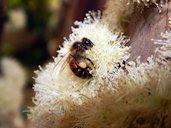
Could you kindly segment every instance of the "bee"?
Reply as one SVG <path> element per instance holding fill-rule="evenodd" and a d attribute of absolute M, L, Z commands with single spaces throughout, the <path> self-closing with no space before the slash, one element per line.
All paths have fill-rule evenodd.
<path fill-rule="evenodd" d="M 78 77 L 84 79 L 88 79 L 92 77 L 92 73 L 91 75 L 90 71 L 93 70 L 94 66 L 93 62 L 88 58 L 86 58 L 85 53 L 86 51 L 91 49 L 93 46 L 94 45 L 91 40 L 88 39 L 84 37 L 81 42 L 77 42 L 73 43 L 72 47 L 71 45 L 70 54 L 70 58 L 68 62 L 69 64 L 69 66 L 72 72 Z"/>

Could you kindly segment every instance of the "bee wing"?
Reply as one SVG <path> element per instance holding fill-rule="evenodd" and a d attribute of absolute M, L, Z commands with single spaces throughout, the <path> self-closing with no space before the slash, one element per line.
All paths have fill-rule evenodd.
<path fill-rule="evenodd" d="M 58 68 L 59 72 L 65 64 L 66 65 L 69 58 L 69 56 L 70 52 L 68 52 L 63 56 L 62 57 L 62 58 L 58 60 L 58 61 L 54 66 L 54 70 L 57 70 L 58 67 L 59 69 Z"/>
<path fill-rule="evenodd" d="M 60 69 L 60 73 L 64 70 L 67 65 L 70 58 L 70 57 L 69 55 L 63 63 Z"/>
<path fill-rule="evenodd" d="M 68 63 L 66 62 L 69 62 L 72 57 L 76 62 L 77 63 L 76 59 L 73 55 L 69 53 L 69 54 L 66 59 L 61 68 L 60 71 L 61 73 L 63 71 Z M 78 64 L 77 66 L 81 68 Z"/>

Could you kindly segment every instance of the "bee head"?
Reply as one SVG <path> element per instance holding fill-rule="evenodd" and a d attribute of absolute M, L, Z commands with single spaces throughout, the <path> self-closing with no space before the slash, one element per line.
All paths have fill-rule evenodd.
<path fill-rule="evenodd" d="M 92 48 L 93 46 L 93 45 L 92 41 L 84 37 L 82 40 L 82 44 L 85 50 L 88 50 Z"/>

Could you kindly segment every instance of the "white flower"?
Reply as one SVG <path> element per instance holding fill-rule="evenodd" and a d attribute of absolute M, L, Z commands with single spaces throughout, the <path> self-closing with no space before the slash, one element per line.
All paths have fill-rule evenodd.
<path fill-rule="evenodd" d="M 107 88 L 111 86 L 110 79 L 113 79 L 118 68 L 118 64 L 123 62 L 127 60 L 129 56 L 129 47 L 124 46 L 128 41 L 124 35 L 114 34 L 107 29 L 107 24 L 101 22 L 100 20 L 101 18 L 100 13 L 96 13 L 92 12 L 87 14 L 87 16 L 83 22 L 75 22 L 76 28 L 72 28 L 72 33 L 69 37 L 69 39 L 64 41 L 64 44 L 58 52 L 58 57 L 54 57 L 54 62 L 48 64 L 44 69 L 40 68 L 40 71 L 37 71 L 37 77 L 35 80 L 36 82 L 34 86 L 34 90 L 36 94 L 34 99 L 35 107 L 31 109 L 32 113 L 33 120 L 41 117 L 43 113 L 55 113 L 57 116 L 62 115 L 70 108 L 70 104 L 74 104 L 81 105 L 88 97 L 96 96 L 97 92 L 106 82 L 109 84 L 105 84 Z M 91 72 L 93 76 L 91 79 L 83 79 L 75 75 L 71 70 L 67 59 L 70 53 L 70 49 L 73 44 L 77 41 L 81 41 L 84 36 L 93 42 L 93 46 L 91 50 L 89 50 L 85 53 L 87 58 L 91 59 L 94 64 L 95 69 Z"/>
<path fill-rule="evenodd" d="M 163 39 L 155 41 L 162 46 L 157 47 L 154 57 L 152 56 L 148 58 L 147 62 L 143 63 L 139 61 L 140 57 L 138 57 L 136 62 L 127 62 L 124 72 L 121 68 L 119 74 L 115 80 L 113 87 L 117 87 L 115 91 L 102 89 L 96 97 L 91 98 L 84 103 L 80 106 L 73 106 L 73 108 L 70 116 L 72 123 L 73 127 L 90 128 L 99 128 L 103 127 L 110 128 L 119 128 L 136 127 L 138 128 L 143 127 L 148 128 L 152 127 L 156 128 L 161 127 L 171 128 L 171 122 L 170 124 L 171 117 L 170 113 L 171 111 L 171 53 L 171 30 L 161 34 Z"/>
<path fill-rule="evenodd" d="M 131 2 L 136 3 L 138 3 L 140 5 L 147 6 L 148 7 L 153 4 L 156 5 L 160 13 L 162 10 L 161 10 L 164 4 L 164 0 L 128 0 L 128 3 L 133 3 Z"/>
<path fill-rule="evenodd" d="M 137 2 L 139 4 L 144 4 L 146 6 L 150 6 L 148 5 L 154 4 L 158 6 L 157 1 L 158 0 L 128 0 L 130 4 L 132 2 Z M 160 0 L 160 1 L 162 5 L 164 1 L 162 0 Z"/>

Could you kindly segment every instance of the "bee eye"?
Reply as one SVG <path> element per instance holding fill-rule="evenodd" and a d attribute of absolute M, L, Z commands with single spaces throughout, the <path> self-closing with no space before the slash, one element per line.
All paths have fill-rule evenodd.
<path fill-rule="evenodd" d="M 85 49 L 89 49 L 93 47 L 93 43 L 91 42 L 92 41 L 86 38 L 83 38 L 82 41 L 83 45 Z"/>
<path fill-rule="evenodd" d="M 77 49 L 81 48 L 81 42 L 76 42 L 73 44 L 73 48 Z"/>

